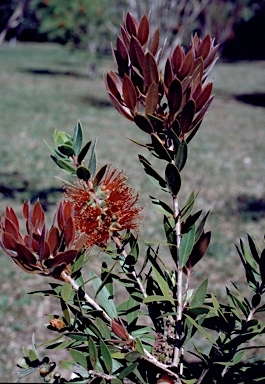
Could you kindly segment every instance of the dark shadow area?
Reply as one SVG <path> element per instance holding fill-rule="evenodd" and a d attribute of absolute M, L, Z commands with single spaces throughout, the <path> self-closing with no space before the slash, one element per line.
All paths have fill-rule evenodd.
<path fill-rule="evenodd" d="M 265 107 L 265 93 L 254 93 L 250 94 L 246 94 L 236 95 L 234 96 L 236 100 L 255 106 Z"/>
<path fill-rule="evenodd" d="M 18 173 L 12 174 L 13 185 L 8 184 L 8 186 L 0 180 L 0 197 L 14 200 L 18 201 L 22 203 L 29 200 L 34 204 L 38 199 L 42 205 L 43 208 L 46 212 L 49 208 L 51 206 L 58 202 L 58 199 L 60 199 L 64 190 L 63 188 L 58 188 L 52 187 L 44 189 L 38 190 L 33 188 L 28 181 L 20 178 Z"/>
<path fill-rule="evenodd" d="M 20 69 L 21 72 L 32 73 L 30 74 L 41 75 L 60 76 L 67 76 L 77 78 L 81 78 L 88 79 L 89 77 L 88 75 L 79 73 L 74 71 L 62 71 L 43 69 L 38 69 L 29 68 L 25 69 Z"/>
<path fill-rule="evenodd" d="M 244 215 L 248 218 L 252 220 L 257 221 L 265 217 L 265 198 L 258 199 L 254 196 L 246 195 L 239 195 L 236 202 L 237 204 L 237 210 L 239 214 L 243 214 Z"/>
<path fill-rule="evenodd" d="M 87 97 L 83 97 L 82 100 L 83 103 L 91 105 L 97 107 L 101 107 L 106 108 L 113 107 L 112 103 L 109 100 L 105 99 L 98 99 L 93 96 L 85 96 Z"/>

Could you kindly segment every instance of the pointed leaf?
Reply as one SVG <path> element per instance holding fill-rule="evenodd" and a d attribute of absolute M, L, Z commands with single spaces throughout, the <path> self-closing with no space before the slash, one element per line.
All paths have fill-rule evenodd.
<path fill-rule="evenodd" d="M 158 199 L 151 196 L 150 197 L 151 199 L 153 204 L 154 204 L 158 211 L 162 212 L 165 215 L 169 215 L 173 216 L 174 214 L 174 213 L 171 207 L 162 201 Z"/>
<path fill-rule="evenodd" d="M 137 38 L 142 46 L 147 42 L 149 35 L 149 23 L 148 19 L 146 15 L 144 15 L 141 20 L 139 24 L 137 35 Z"/>
<path fill-rule="evenodd" d="M 75 349 L 70 348 L 69 350 L 70 354 L 78 364 L 80 364 L 83 368 L 87 368 L 87 363 L 86 356 L 81 352 Z"/>
<path fill-rule="evenodd" d="M 157 156 L 158 157 L 167 161 L 170 162 L 172 161 L 171 157 L 169 153 L 165 147 L 154 133 L 153 135 L 151 135 L 153 147 L 154 147 L 154 150 Z"/>
<path fill-rule="evenodd" d="M 61 296 L 62 298 L 66 303 L 69 299 L 72 291 L 72 287 L 70 283 L 64 283 L 61 289 Z"/>
<path fill-rule="evenodd" d="M 180 245 L 179 254 L 179 261 L 180 267 L 184 267 L 187 262 L 188 259 L 190 254 L 191 254 L 194 244 L 195 238 L 195 224 L 194 224 L 188 233 L 183 234 Z"/>
<path fill-rule="evenodd" d="M 98 355 L 96 346 L 92 338 L 90 336 L 88 343 L 89 358 L 92 366 L 94 368 L 96 367 L 98 360 Z"/>
<path fill-rule="evenodd" d="M 155 185 L 161 189 L 166 192 L 170 192 L 169 191 L 166 180 L 161 177 L 155 170 L 151 165 L 149 161 L 145 159 L 142 155 L 138 155 L 140 161 L 145 171 L 151 180 Z"/>
<path fill-rule="evenodd" d="M 112 319 L 117 318 L 117 312 L 114 303 L 112 299 L 110 299 L 110 294 L 105 286 L 104 285 L 98 293 L 97 297 L 101 305 L 108 314 Z M 93 271 L 90 271 L 90 277 L 94 278 L 91 280 L 95 292 L 97 292 L 102 283 L 102 282 Z"/>
<path fill-rule="evenodd" d="M 137 102 L 137 95 L 132 80 L 125 74 L 123 79 L 122 86 L 123 95 L 126 106 L 132 110 L 134 110 Z"/>
<path fill-rule="evenodd" d="M 56 156 L 50 155 L 52 159 L 62 170 L 71 175 L 75 175 L 76 173 L 76 168 L 70 164 L 70 163 L 60 159 L 58 159 L 55 157 Z"/>
<path fill-rule="evenodd" d="M 150 44 L 149 50 L 153 56 L 155 56 L 157 52 L 159 44 L 160 36 L 160 31 L 158 27 L 155 31 L 151 41 Z"/>
<path fill-rule="evenodd" d="M 173 163 L 169 163 L 166 168 L 165 172 L 166 180 L 168 186 L 171 192 L 174 196 L 177 196 L 181 186 L 181 178 L 179 172 L 177 168 Z"/>
<path fill-rule="evenodd" d="M 178 147 L 175 159 L 175 164 L 179 172 L 183 169 L 186 163 L 187 158 L 188 154 L 188 148 L 187 144 L 184 139 L 183 139 Z"/>
<path fill-rule="evenodd" d="M 85 146 L 82 149 L 78 155 L 77 159 L 78 163 L 78 164 L 82 165 L 81 164 L 85 157 L 91 145 L 92 141 L 88 141 L 90 142 L 87 142 Z"/>
<path fill-rule="evenodd" d="M 161 290 L 164 297 L 168 297 L 172 304 L 174 304 L 174 300 L 172 296 L 172 293 L 169 287 L 167 282 L 163 276 L 161 276 L 161 275 L 155 267 L 153 266 L 152 268 L 154 272 L 156 279 L 155 279 L 157 282 Z"/>
<path fill-rule="evenodd" d="M 181 105 L 182 101 L 182 87 L 181 83 L 178 79 L 174 79 L 171 83 L 168 90 L 168 102 L 169 108 L 171 113 L 174 114 L 178 111 Z"/>
<path fill-rule="evenodd" d="M 157 65 L 154 57 L 151 52 L 147 52 L 147 53 L 145 56 L 143 63 L 143 71 L 145 83 L 149 86 L 153 83 L 152 82 L 158 83 L 159 78 Z"/>
<path fill-rule="evenodd" d="M 190 304 L 191 309 L 192 308 L 199 307 L 203 306 L 207 291 L 208 281 L 207 277 L 200 285 L 197 289 Z"/>
<path fill-rule="evenodd" d="M 216 341 L 214 339 L 203 327 L 196 323 L 196 321 L 191 318 L 191 317 L 184 313 L 183 315 L 189 320 L 194 327 L 198 329 L 200 333 L 204 335 L 213 345 L 216 345 Z"/>
<path fill-rule="evenodd" d="M 156 110 L 158 103 L 158 85 L 154 82 L 152 82 L 148 90 L 145 103 L 145 113 L 146 115 L 151 114 L 152 116 Z"/>
<path fill-rule="evenodd" d="M 138 127 L 142 130 L 147 133 L 151 133 L 153 132 L 153 128 L 151 124 L 147 118 L 143 115 L 139 114 L 136 114 L 134 117 L 134 121 Z"/>
<path fill-rule="evenodd" d="M 191 124 L 195 114 L 195 104 L 194 100 L 190 99 L 184 106 L 180 117 L 180 125 L 182 133 L 182 135 L 183 137 L 185 133 L 188 132 L 191 126 Z"/>
<path fill-rule="evenodd" d="M 83 130 L 80 121 L 78 121 L 74 129 L 72 140 L 73 144 L 73 148 L 76 156 L 78 155 L 81 149 L 83 140 Z"/>
<path fill-rule="evenodd" d="M 104 343 L 102 339 L 100 339 L 100 349 L 101 355 L 103 359 L 107 371 L 110 375 L 112 372 L 112 358 L 109 350 L 105 343 Z"/>

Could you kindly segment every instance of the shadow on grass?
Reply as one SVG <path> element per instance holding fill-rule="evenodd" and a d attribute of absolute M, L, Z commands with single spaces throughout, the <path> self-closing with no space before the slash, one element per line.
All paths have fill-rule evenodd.
<path fill-rule="evenodd" d="M 12 185 L 7 185 L 0 181 L 0 196 L 6 199 L 10 199 L 22 202 L 30 200 L 33 203 L 39 200 L 43 207 L 44 211 L 48 211 L 49 207 L 54 205 L 58 200 L 58 198 L 61 198 L 64 191 L 64 188 L 58 188 L 52 187 L 44 189 L 38 190 L 33 188 L 28 181 L 20 179 L 17 176 L 16 180 L 16 184 Z M 19 176 L 15 172 L 14 175 Z M 13 177 L 14 181 L 16 179 Z"/>
<path fill-rule="evenodd" d="M 246 94 L 236 95 L 234 96 L 236 100 L 255 106 L 265 107 L 265 93 L 254 93 L 250 94 Z"/>
<path fill-rule="evenodd" d="M 265 217 L 265 199 L 258 199 L 253 196 L 247 195 L 239 195 L 237 198 L 237 208 L 239 213 L 247 214 L 252 220 L 259 220 L 264 217 Z"/>
<path fill-rule="evenodd" d="M 20 69 L 21 72 L 24 72 L 29 73 L 35 75 L 40 75 L 59 76 L 67 76 L 77 78 L 83 78 L 87 79 L 89 78 L 87 74 L 84 74 L 73 71 L 61 71 L 55 70 L 41 69 L 27 68 L 25 69 Z"/>

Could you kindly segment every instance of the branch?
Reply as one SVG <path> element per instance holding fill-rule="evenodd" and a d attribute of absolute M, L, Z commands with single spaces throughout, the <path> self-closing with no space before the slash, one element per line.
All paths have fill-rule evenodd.
<path fill-rule="evenodd" d="M 86 293 L 85 294 L 85 300 L 95 309 L 101 311 L 104 318 L 110 323 L 112 322 L 112 320 L 106 312 Z M 64 280 L 65 281 L 70 283 L 75 291 L 77 291 L 79 290 L 79 286 L 76 284 L 75 280 L 70 277 L 64 270 L 61 274 L 61 275 Z"/>
<path fill-rule="evenodd" d="M 162 363 L 158 360 L 150 353 L 145 349 L 144 350 L 144 356 L 142 356 L 142 358 L 166 372 L 177 380 L 176 384 L 181 384 L 178 374 L 175 373 L 170 370 L 167 365 L 166 365 Z M 106 312 L 88 295 L 85 293 L 84 299 L 95 309 L 101 311 L 103 316 L 108 322 L 111 326 L 112 320 Z M 64 280 L 65 281 L 70 283 L 75 291 L 78 291 L 79 287 L 76 283 L 74 279 L 72 279 L 64 270 L 61 274 L 61 275 Z M 129 334 L 130 339 L 133 340 L 135 339 L 130 335 Z M 95 374 L 96 376 L 96 372 L 92 370 L 91 373 Z"/>
<path fill-rule="evenodd" d="M 175 334 L 176 334 L 176 342 L 174 350 L 174 354 L 172 366 L 178 366 L 180 359 L 181 353 L 183 353 L 183 348 L 181 352 L 179 347 L 182 335 L 181 326 L 182 319 L 183 303 L 182 304 L 183 296 L 182 289 L 183 275 L 183 271 L 179 264 L 179 253 L 181 238 L 180 214 L 178 199 L 175 195 L 173 198 L 174 215 L 177 221 L 175 226 L 176 236 L 177 263 L 178 272 L 177 287 L 177 314 Z M 180 368 L 180 374 L 183 369 L 182 364 Z"/>
<path fill-rule="evenodd" d="M 142 293 L 144 298 L 147 298 L 147 294 L 143 285 L 140 279 L 137 275 L 135 271 L 133 271 L 131 272 L 137 283 Z M 120 251 L 121 249 L 123 257 L 124 257 L 126 260 L 127 254 L 122 245 L 118 237 L 116 236 L 112 236 L 113 240 L 117 246 Z"/>

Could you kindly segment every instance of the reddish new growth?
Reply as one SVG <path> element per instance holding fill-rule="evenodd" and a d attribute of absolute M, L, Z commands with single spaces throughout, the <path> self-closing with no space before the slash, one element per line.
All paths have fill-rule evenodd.
<path fill-rule="evenodd" d="M 118 170 L 108 165 L 99 170 L 91 181 L 78 180 L 75 184 L 67 184 L 65 187 L 66 190 L 65 197 L 70 199 L 75 204 L 75 212 L 74 217 L 76 228 L 87 234 L 87 248 L 91 247 L 95 245 L 102 247 L 106 246 L 111 236 L 116 232 L 129 229 L 134 230 L 138 228 L 141 220 L 139 214 L 142 209 L 136 205 L 138 196 L 133 189 L 126 184 L 127 179 L 123 172 Z"/>
<path fill-rule="evenodd" d="M 18 265 L 26 272 L 33 274 L 50 275 L 57 279 L 64 280 L 61 274 L 64 271 L 71 275 L 71 269 L 70 265 L 82 250 L 85 244 L 85 235 L 81 234 L 77 239 L 73 215 L 73 207 L 70 202 L 63 201 L 59 205 L 54 217 L 50 230 L 46 230 L 45 214 L 39 202 L 36 202 L 32 210 L 28 203 L 24 203 L 23 208 L 23 213 L 26 223 L 27 234 L 23 236 L 20 230 L 20 226 L 18 218 L 12 207 L 6 209 L 4 223 L 0 222 L 0 244 L 3 249 L 13 260 Z"/>

